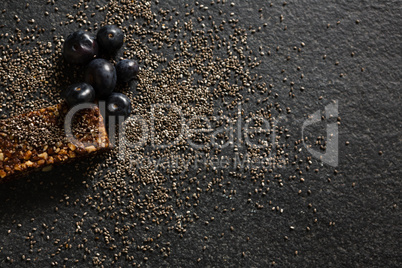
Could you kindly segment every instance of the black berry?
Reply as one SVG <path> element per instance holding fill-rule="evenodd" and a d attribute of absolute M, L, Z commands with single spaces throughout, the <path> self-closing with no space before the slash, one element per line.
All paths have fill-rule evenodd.
<path fill-rule="evenodd" d="M 122 47 L 124 40 L 124 35 L 122 31 L 117 26 L 113 25 L 106 25 L 99 30 L 97 34 L 97 40 L 103 52 L 107 54 L 112 54 L 114 53 Z"/>
<path fill-rule="evenodd" d="M 70 63 L 82 65 L 87 63 L 93 59 L 97 55 L 98 51 L 98 45 L 96 40 L 88 32 L 82 31 L 78 31 L 69 35 L 66 40 L 64 44 L 63 51 L 63 55 L 66 61 Z"/>
<path fill-rule="evenodd" d="M 125 95 L 121 93 L 112 93 L 108 98 L 106 101 L 106 108 L 108 115 L 113 116 L 122 116 L 126 118 L 130 115 L 131 111 L 131 102 L 129 98 Z"/>
<path fill-rule="evenodd" d="M 62 93 L 62 95 L 70 107 L 82 103 L 93 102 L 95 99 L 95 92 L 94 88 L 90 85 L 86 83 L 77 83 L 70 86 L 65 90 Z"/>
<path fill-rule="evenodd" d="M 114 67 L 111 63 L 106 60 L 102 59 L 95 59 L 89 63 L 86 69 L 84 77 L 85 82 L 89 83 L 94 87 L 97 97 L 102 99 L 107 98 L 111 94 L 115 87 L 116 83 L 116 72 Z"/>
<path fill-rule="evenodd" d="M 129 59 L 125 59 L 118 62 L 116 66 L 117 77 L 118 81 L 125 82 L 127 82 L 135 78 L 139 71 L 139 66 L 137 62 L 133 60 Z"/>

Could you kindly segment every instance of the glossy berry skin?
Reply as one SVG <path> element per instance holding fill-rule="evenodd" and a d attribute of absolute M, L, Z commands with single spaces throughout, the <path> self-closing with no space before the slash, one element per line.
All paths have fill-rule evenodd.
<path fill-rule="evenodd" d="M 122 47 L 124 40 L 124 35 L 122 31 L 117 26 L 113 25 L 106 25 L 99 30 L 97 34 L 97 40 L 103 52 L 107 54 L 112 54 L 116 52 Z"/>
<path fill-rule="evenodd" d="M 69 35 L 65 41 L 63 48 L 63 55 L 65 60 L 70 63 L 75 64 L 82 65 L 86 64 L 92 60 L 98 53 L 98 44 L 94 37 L 87 32 L 83 31 L 78 31 Z"/>
<path fill-rule="evenodd" d="M 139 67 L 138 63 L 134 60 L 128 59 L 127 59 L 119 61 L 116 65 L 116 69 L 118 82 L 119 81 L 125 83 L 135 78 L 135 77 L 139 72 Z"/>
<path fill-rule="evenodd" d="M 95 99 L 95 92 L 94 88 L 90 85 L 86 83 L 75 83 L 77 84 L 70 85 L 67 89 L 63 91 L 62 96 L 66 101 L 69 106 L 72 107 L 77 104 L 84 103 L 93 102 Z"/>
<path fill-rule="evenodd" d="M 115 68 L 111 63 L 104 59 L 93 59 L 87 66 L 85 71 L 84 78 L 85 82 L 93 86 L 94 89 L 98 98 L 103 99 L 107 98 L 113 91 L 115 87 L 117 78 Z"/>
<path fill-rule="evenodd" d="M 131 111 L 131 102 L 129 98 L 125 95 L 121 93 L 112 93 L 108 98 L 106 101 L 106 109 L 109 116 L 122 116 L 126 118 L 130 115 Z"/>

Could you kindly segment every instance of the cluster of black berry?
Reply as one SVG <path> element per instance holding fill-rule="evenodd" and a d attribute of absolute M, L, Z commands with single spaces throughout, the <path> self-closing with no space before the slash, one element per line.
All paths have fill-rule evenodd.
<path fill-rule="evenodd" d="M 73 33 L 68 36 L 64 44 L 63 55 L 66 61 L 73 64 L 82 65 L 87 64 L 84 76 L 84 82 L 71 85 L 67 89 L 63 91 L 62 95 L 70 107 L 82 103 L 95 101 L 95 99 L 106 100 L 106 107 L 108 115 L 128 117 L 131 111 L 131 103 L 128 97 L 124 94 L 113 92 L 117 82 L 118 81 L 125 83 L 135 78 L 139 71 L 139 67 L 136 61 L 129 59 L 125 59 L 120 61 L 116 64 L 116 68 L 107 60 L 100 58 L 96 58 L 100 53 L 108 55 L 113 55 L 122 47 L 124 40 L 124 34 L 116 25 L 106 25 L 99 30 L 97 34 L 96 39 L 86 31 L 78 31 Z"/>

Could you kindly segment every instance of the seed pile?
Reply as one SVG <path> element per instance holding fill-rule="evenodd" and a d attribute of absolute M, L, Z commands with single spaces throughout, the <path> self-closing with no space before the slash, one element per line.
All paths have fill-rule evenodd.
<path fill-rule="evenodd" d="M 174 232 L 181 237 L 186 233 L 186 228 L 199 219 L 197 209 L 204 195 L 219 191 L 229 198 L 236 197 L 236 189 L 231 186 L 231 181 L 248 179 L 253 185 L 251 191 L 266 195 L 271 187 L 283 187 L 284 179 L 275 169 L 299 160 L 295 154 L 301 141 L 289 146 L 290 133 L 277 120 L 281 114 L 291 113 L 291 107 L 284 107 L 276 100 L 278 94 L 274 84 L 255 72 L 263 60 L 281 49 L 270 43 L 272 50 L 262 46 L 255 52 L 247 44 L 248 39 L 271 25 L 263 24 L 255 28 L 243 26 L 234 13 L 222 14 L 221 6 L 236 6 L 224 0 L 218 0 L 202 4 L 186 5 L 184 15 L 174 8 L 164 9 L 158 7 L 158 1 L 110 1 L 103 6 L 84 1 L 74 4 L 60 25 L 72 25 L 93 32 L 107 24 L 119 25 L 127 38 L 121 52 L 121 58 L 136 59 L 142 67 L 136 81 L 116 89 L 129 97 L 132 104 L 132 115 L 137 115 L 144 121 L 129 119 L 126 123 L 126 141 L 116 141 L 117 147 L 105 156 L 103 163 L 95 163 L 84 175 L 83 185 L 88 189 L 86 195 L 71 201 L 66 195 L 61 202 L 68 206 L 76 206 L 87 212 L 64 221 L 71 221 L 74 232 L 67 241 L 49 237 L 50 228 L 46 227 L 39 235 L 45 239 L 30 244 L 29 252 L 51 257 L 52 265 L 79 263 L 91 260 L 94 265 L 138 265 L 148 260 L 149 254 L 140 260 L 134 258 L 132 251 L 137 250 L 167 258 L 171 251 L 169 242 L 160 242 L 166 233 Z M 3 118 L 60 102 L 60 88 L 72 83 L 82 74 L 81 68 L 68 72 L 62 57 L 62 50 L 65 34 L 53 29 L 54 39 L 45 41 L 41 34 L 52 29 L 43 29 L 30 20 L 28 29 L 18 29 L 13 33 L 0 33 L 0 48 L 3 52 L 0 67 L 0 99 Z M 82 250 L 82 256 L 62 261 L 57 256 L 72 247 Z M 285 78 L 280 86 L 282 91 L 292 97 L 298 84 Z M 222 129 L 215 137 L 208 132 L 181 135 L 190 129 Z M 149 129 L 148 137 L 141 146 L 129 146 L 128 143 L 139 142 L 144 136 L 143 124 Z M 229 156 L 224 172 L 213 163 Z M 135 233 L 138 228 L 148 230 L 149 236 L 140 238 Z M 112 218 L 115 222 L 115 229 L 108 229 L 103 223 Z M 288 179 L 293 180 L 303 174 L 301 166 Z M 54 243 L 54 251 L 39 253 L 42 246 L 51 248 L 50 243 Z M 95 240 L 99 248 L 87 248 L 87 240 Z M 48 5 L 60 13 L 55 2 L 49 0 Z M 305 44 L 293 48 L 295 53 L 300 53 Z M 33 48 L 25 49 L 24 44 L 37 43 Z M 273 210 L 283 212 L 281 208 L 270 203 Z M 247 135 L 243 132 L 246 126 L 253 131 Z M 33 261 L 28 254 L 24 254 L 23 260 Z M 263 205 L 256 202 L 255 207 L 262 210 Z M 104 17 L 99 24 L 93 18 Z M 198 117 L 184 126 L 183 122 Z M 189 141 L 200 146 L 190 146 Z M 209 119 L 209 126 L 202 117 Z M 48 10 L 43 15 L 50 16 Z M 282 15 L 277 21 L 284 20 Z"/>

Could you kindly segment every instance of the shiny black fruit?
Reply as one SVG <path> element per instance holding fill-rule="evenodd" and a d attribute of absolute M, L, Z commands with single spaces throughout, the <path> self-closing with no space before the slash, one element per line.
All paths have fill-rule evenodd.
<path fill-rule="evenodd" d="M 84 76 L 85 83 L 86 82 L 94 87 L 97 97 L 101 99 L 107 98 L 111 94 L 115 87 L 117 78 L 116 76 L 116 72 L 114 67 L 111 63 L 106 60 L 102 59 L 95 59 L 90 62 L 86 68 Z"/>
<path fill-rule="evenodd" d="M 106 25 L 99 30 L 97 34 L 97 40 L 103 52 L 107 54 L 112 54 L 114 53 L 122 47 L 124 40 L 124 35 L 122 31 L 117 26 L 113 25 Z"/>
<path fill-rule="evenodd" d="M 109 116 L 122 116 L 126 118 L 130 115 L 131 111 L 131 102 L 129 98 L 125 95 L 121 93 L 112 93 L 108 98 L 106 101 L 106 109 Z"/>
<path fill-rule="evenodd" d="M 78 31 L 69 35 L 66 40 L 64 44 L 63 51 L 63 55 L 65 60 L 70 63 L 77 64 L 81 65 L 86 64 L 94 58 L 98 53 L 98 45 L 96 40 L 88 32 L 82 31 Z"/>
<path fill-rule="evenodd" d="M 62 97 L 66 100 L 67 104 L 71 107 L 78 104 L 83 103 L 93 102 L 95 99 L 95 92 L 94 88 L 90 85 L 86 83 L 75 83 L 77 84 L 70 85 L 67 89 L 62 92 Z"/>
<path fill-rule="evenodd" d="M 125 82 L 127 82 L 135 78 L 139 71 L 139 67 L 138 63 L 134 60 L 129 59 L 125 59 L 120 61 L 119 61 L 116 66 L 117 77 L 118 81 Z"/>

